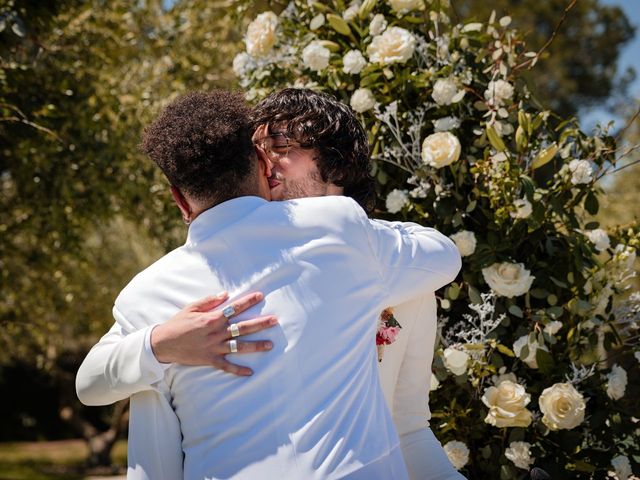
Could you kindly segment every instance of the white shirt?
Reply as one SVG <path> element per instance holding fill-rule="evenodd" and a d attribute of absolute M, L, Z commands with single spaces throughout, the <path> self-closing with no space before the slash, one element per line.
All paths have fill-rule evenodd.
<path fill-rule="evenodd" d="M 78 375 L 78 396 L 88 403 L 108 403 L 141 391 L 132 397 L 130 432 L 130 478 L 176 478 L 180 454 L 184 451 L 184 478 L 272 478 L 404 478 L 403 466 L 399 466 L 397 440 L 377 382 L 375 347 L 372 342 L 379 311 L 389 304 L 397 304 L 452 281 L 461 263 L 455 245 L 437 232 L 422 227 L 369 221 L 356 203 L 342 196 L 269 203 L 252 196 L 226 202 L 200 215 L 190 227 L 187 243 L 138 275 L 117 299 L 114 311 L 118 325 L 113 333 L 126 335 L 114 349 L 110 343 L 96 346 L 96 352 L 111 348 L 102 370 L 89 363 Z M 258 290 L 265 293 L 265 302 L 235 320 L 273 312 L 280 318 L 279 326 L 258 335 L 273 340 L 275 348 L 266 354 L 242 355 L 242 362 L 255 369 L 252 378 L 238 378 L 207 367 L 171 366 L 165 371 L 148 359 L 148 349 L 142 348 L 152 326 L 167 320 L 188 303 L 213 291 L 228 290 L 232 296 Z M 179 449 L 175 449 L 179 431 L 184 435 Z M 137 439 L 150 438 L 154 446 Z"/>

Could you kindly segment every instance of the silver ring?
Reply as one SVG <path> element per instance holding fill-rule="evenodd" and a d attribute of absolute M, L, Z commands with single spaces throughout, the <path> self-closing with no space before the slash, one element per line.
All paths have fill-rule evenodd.
<path fill-rule="evenodd" d="M 234 323 L 229 326 L 229 330 L 232 338 L 233 336 L 234 338 L 240 336 L 240 333 L 238 325 L 235 323 Z"/>
<path fill-rule="evenodd" d="M 227 319 L 230 319 L 236 313 L 233 304 L 230 304 L 222 310 L 222 312 L 223 316 Z"/>
<path fill-rule="evenodd" d="M 237 340 L 230 340 L 229 343 L 229 347 L 230 353 L 237 353 L 238 351 L 237 345 L 238 346 Z"/>

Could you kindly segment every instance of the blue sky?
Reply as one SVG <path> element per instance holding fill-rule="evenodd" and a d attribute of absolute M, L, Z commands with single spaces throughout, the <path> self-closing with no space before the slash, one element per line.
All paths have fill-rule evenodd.
<path fill-rule="evenodd" d="M 623 9 L 630 22 L 636 27 L 635 37 L 628 43 L 622 52 L 618 62 L 618 72 L 624 72 L 629 66 L 634 66 L 636 71 L 637 77 L 635 81 L 630 87 L 630 92 L 636 99 L 640 100 L 640 0 L 601 0 L 601 4 L 618 6 Z M 621 119 L 615 117 L 603 108 L 590 108 L 580 112 L 580 118 L 584 129 L 588 132 L 597 123 L 605 124 L 611 120 L 616 120 L 616 127 L 621 127 L 622 123 Z"/>

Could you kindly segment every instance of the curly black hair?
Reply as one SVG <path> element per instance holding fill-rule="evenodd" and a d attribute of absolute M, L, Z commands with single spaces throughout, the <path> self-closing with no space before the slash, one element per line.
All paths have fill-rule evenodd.
<path fill-rule="evenodd" d="M 344 194 L 356 200 L 367 212 L 371 212 L 375 204 L 375 183 L 370 173 L 371 167 L 367 137 L 360 123 L 348 106 L 342 103 L 332 96 L 307 89 L 287 88 L 269 95 L 254 108 L 252 115 L 252 125 L 254 129 L 265 124 L 272 125 L 277 124 L 286 125 L 287 133 L 305 147 L 314 148 L 318 153 L 316 160 L 323 182 L 330 182 L 344 188 Z"/>
<path fill-rule="evenodd" d="M 241 93 L 222 90 L 215 90 L 207 92 L 192 92 L 180 97 L 165 107 L 157 119 L 144 130 L 140 147 L 161 169 L 171 184 L 187 196 L 212 206 L 240 195 L 254 168 L 254 152 L 251 139 L 250 110 Z"/>

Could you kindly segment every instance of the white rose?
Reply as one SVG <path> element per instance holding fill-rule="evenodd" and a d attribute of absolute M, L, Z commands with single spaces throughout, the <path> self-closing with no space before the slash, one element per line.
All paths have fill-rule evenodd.
<path fill-rule="evenodd" d="M 245 40 L 247 52 L 254 57 L 261 57 L 266 55 L 272 48 L 276 40 L 276 33 L 278 25 L 278 17 L 274 12 L 269 11 L 259 14 L 249 25 L 247 31 Z"/>
<path fill-rule="evenodd" d="M 532 422 L 532 414 L 526 407 L 530 401 L 530 396 L 525 390 L 523 386 L 509 380 L 504 380 L 496 386 L 492 386 L 486 389 L 482 397 L 482 401 L 489 409 L 485 422 L 498 428 L 507 427 L 527 427 Z"/>
<path fill-rule="evenodd" d="M 343 19 L 348 22 L 354 20 L 358 15 L 360 7 L 360 3 L 356 2 L 353 2 L 343 13 Z"/>
<path fill-rule="evenodd" d="M 313 17 L 313 18 L 310 22 L 309 27 L 311 31 L 316 30 L 323 26 L 325 22 L 325 18 L 324 14 L 320 13 Z"/>
<path fill-rule="evenodd" d="M 491 289 L 498 295 L 510 298 L 522 295 L 529 291 L 535 277 L 531 275 L 529 270 L 526 269 L 522 263 L 516 263 L 504 262 L 494 264 L 481 270 L 485 280 Z"/>
<path fill-rule="evenodd" d="M 468 256 L 473 254 L 476 248 L 477 242 L 475 235 L 472 231 L 463 230 L 454 234 L 449 237 L 456 245 L 462 257 Z"/>
<path fill-rule="evenodd" d="M 544 345 L 540 345 L 536 342 L 529 342 L 529 335 L 524 335 L 515 341 L 513 345 L 513 350 L 515 354 L 519 357 L 522 350 L 525 345 L 528 346 L 528 356 L 522 361 L 525 363 L 532 369 L 538 369 L 536 354 L 538 349 L 548 351 L 548 348 Z"/>
<path fill-rule="evenodd" d="M 459 127 L 461 123 L 459 119 L 451 116 L 449 116 L 431 121 L 434 125 L 434 132 L 440 132 L 449 131 L 455 129 Z"/>
<path fill-rule="evenodd" d="M 425 6 L 423 0 L 388 0 L 388 2 L 394 12 L 399 16 L 401 16 L 411 11 L 418 10 L 424 10 Z"/>
<path fill-rule="evenodd" d="M 614 400 L 618 400 L 624 396 L 627 384 L 627 373 L 624 368 L 621 367 L 616 364 L 615 363 L 610 372 L 607 376 L 607 388 L 606 392 L 609 397 Z"/>
<path fill-rule="evenodd" d="M 367 49 L 370 62 L 385 65 L 396 63 L 404 63 L 411 58 L 414 52 L 416 43 L 416 38 L 407 30 L 396 26 L 387 28 L 381 35 L 374 36 L 371 43 Z"/>
<path fill-rule="evenodd" d="M 505 451 L 505 457 L 511 461 L 516 467 L 529 471 L 531 464 L 536 460 L 531 455 L 530 449 L 532 445 L 527 442 L 515 441 L 517 442 L 511 442 L 509 446 Z"/>
<path fill-rule="evenodd" d="M 518 219 L 526 219 L 531 215 L 532 211 L 532 205 L 525 196 L 523 198 L 514 201 L 514 206 L 517 210 L 514 212 L 510 212 L 510 217 Z"/>
<path fill-rule="evenodd" d="M 449 78 L 444 79 L 438 79 L 434 85 L 431 96 L 438 105 L 448 105 L 459 102 L 465 96 L 465 90 L 459 90 L 455 82 Z"/>
<path fill-rule="evenodd" d="M 484 93 L 485 98 L 488 104 L 494 106 L 501 106 L 506 100 L 510 100 L 513 96 L 514 90 L 513 86 L 508 82 L 501 79 L 490 81 Z"/>
<path fill-rule="evenodd" d="M 383 14 L 376 14 L 373 18 L 369 26 L 369 32 L 372 36 L 376 36 L 381 34 L 385 30 L 387 26 L 387 22 Z"/>
<path fill-rule="evenodd" d="M 324 70 L 329 65 L 330 51 L 317 42 L 312 42 L 305 47 L 302 53 L 302 58 L 305 66 L 310 69 L 318 72 Z"/>
<path fill-rule="evenodd" d="M 386 208 L 389 213 L 396 213 L 402 210 L 403 207 L 407 204 L 408 200 L 408 195 L 406 190 L 395 189 L 389 193 L 386 199 Z"/>
<path fill-rule="evenodd" d="M 422 159 L 425 164 L 432 166 L 436 168 L 441 168 L 451 164 L 459 159 L 461 151 L 461 146 L 457 137 L 453 134 L 449 132 L 437 132 L 426 137 L 422 145 Z"/>
<path fill-rule="evenodd" d="M 243 76 L 251 70 L 253 63 L 251 57 L 245 52 L 240 52 L 234 57 L 233 64 L 233 70 L 236 76 L 241 77 Z"/>
<path fill-rule="evenodd" d="M 434 391 L 438 389 L 440 385 L 440 383 L 436 376 L 432 373 L 430 377 L 430 386 L 429 391 Z"/>
<path fill-rule="evenodd" d="M 508 380 L 514 383 L 518 382 L 517 378 L 515 374 L 511 372 L 507 373 L 499 373 L 498 375 L 494 375 L 491 377 L 492 383 L 496 386 L 500 384 L 502 382 Z M 506 370 L 506 368 L 502 366 L 501 370 Z"/>
<path fill-rule="evenodd" d="M 586 160 L 581 160 L 575 159 L 570 161 L 568 165 L 568 169 L 571 174 L 571 182 L 573 185 L 584 184 L 591 182 L 593 173 L 592 168 L 590 162 Z"/>
<path fill-rule="evenodd" d="M 552 386 L 545 389 L 539 397 L 539 406 L 543 415 L 542 422 L 551 430 L 570 429 L 574 428 L 582 423 L 584 419 L 586 404 L 582 395 L 569 383 L 557 383 Z"/>
<path fill-rule="evenodd" d="M 583 232 L 595 246 L 596 249 L 601 252 L 604 251 L 610 247 L 610 240 L 606 232 L 602 229 L 598 229 L 590 230 Z"/>
<path fill-rule="evenodd" d="M 443 447 L 446 454 L 453 466 L 458 470 L 462 469 L 468 462 L 469 458 L 469 450 L 464 442 L 457 441 L 448 441 Z"/>
<path fill-rule="evenodd" d="M 611 464 L 615 470 L 614 475 L 617 480 L 626 480 L 633 474 L 629 460 L 626 456 L 620 455 L 615 457 L 611 460 Z"/>
<path fill-rule="evenodd" d="M 344 73 L 351 74 L 359 74 L 367 64 L 366 60 L 359 50 L 351 50 L 345 54 L 343 58 L 343 69 Z"/>
<path fill-rule="evenodd" d="M 370 89 L 364 88 L 360 88 L 355 91 L 352 95 L 350 100 L 350 104 L 352 108 L 355 112 L 362 113 L 371 109 L 375 106 L 376 102 L 375 98 L 373 94 Z"/>
<path fill-rule="evenodd" d="M 562 328 L 563 324 L 562 322 L 558 321 L 552 321 L 544 327 L 544 332 L 549 334 L 550 335 L 554 335 Z"/>
<path fill-rule="evenodd" d="M 470 357 L 466 352 L 452 347 L 447 347 L 443 353 L 443 362 L 445 367 L 452 373 L 457 376 L 462 375 L 466 372 L 467 368 L 468 361 Z"/>

